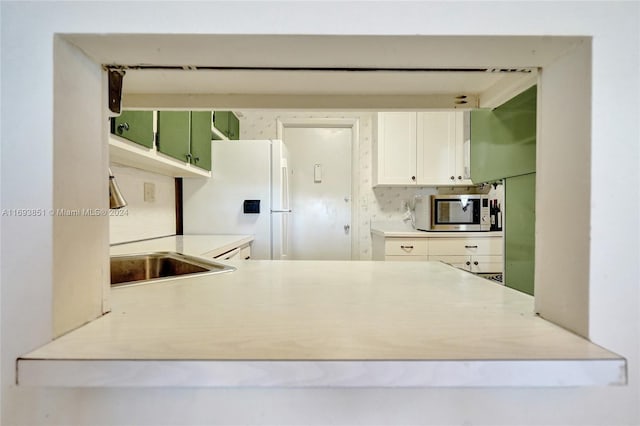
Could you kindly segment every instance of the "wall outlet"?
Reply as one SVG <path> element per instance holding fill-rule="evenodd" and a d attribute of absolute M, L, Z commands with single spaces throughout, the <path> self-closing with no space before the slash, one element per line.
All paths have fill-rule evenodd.
<path fill-rule="evenodd" d="M 151 182 L 144 182 L 144 201 L 147 202 L 155 202 L 155 184 Z"/>

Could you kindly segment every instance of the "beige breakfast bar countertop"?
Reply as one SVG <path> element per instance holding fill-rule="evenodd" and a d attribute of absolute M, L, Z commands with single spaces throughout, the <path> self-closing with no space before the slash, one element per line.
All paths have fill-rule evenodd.
<path fill-rule="evenodd" d="M 112 312 L 25 355 L 18 360 L 18 381 L 20 385 L 53 386 L 506 386 L 567 386 L 620 385 L 626 383 L 626 360 L 535 315 L 532 297 L 438 262 L 310 261 L 241 261 L 234 272 L 116 288 L 111 293 Z"/>

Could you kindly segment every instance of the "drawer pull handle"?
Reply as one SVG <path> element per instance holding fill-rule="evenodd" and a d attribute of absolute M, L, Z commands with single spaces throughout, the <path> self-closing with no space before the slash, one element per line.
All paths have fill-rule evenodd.
<path fill-rule="evenodd" d="M 477 266 L 478 264 L 479 266 L 479 262 L 478 261 L 474 261 L 473 264 Z"/>
<path fill-rule="evenodd" d="M 465 248 L 469 249 L 474 248 L 478 248 L 478 246 L 476 245 L 465 245 Z"/>
<path fill-rule="evenodd" d="M 411 245 L 406 246 L 404 245 L 399 246 L 403 249 L 413 249 L 414 247 L 415 246 Z"/>

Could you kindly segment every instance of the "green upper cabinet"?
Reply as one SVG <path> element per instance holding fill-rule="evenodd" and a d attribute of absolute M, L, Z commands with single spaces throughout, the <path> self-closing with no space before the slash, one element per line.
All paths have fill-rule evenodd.
<path fill-rule="evenodd" d="M 151 149 L 154 143 L 153 111 L 134 111 L 128 110 L 122 112 L 120 116 L 116 117 L 111 120 L 111 133 Z"/>
<path fill-rule="evenodd" d="M 215 111 L 213 114 L 213 126 L 225 137 L 231 140 L 239 140 L 239 121 L 237 117 L 230 111 Z M 214 131 L 213 135 L 213 139 L 224 139 L 220 138 Z"/>
<path fill-rule="evenodd" d="M 158 125 L 157 145 L 158 151 L 181 161 L 188 162 L 206 170 L 211 170 L 211 112 L 205 111 L 158 111 Z"/>
<path fill-rule="evenodd" d="M 471 178 L 474 183 L 488 182 L 508 177 L 521 175 L 536 172 L 536 104 L 537 88 L 534 86 L 493 110 L 475 110 L 471 112 Z"/>
<path fill-rule="evenodd" d="M 191 113 L 188 111 L 158 111 L 158 124 L 157 147 L 159 152 L 185 162 L 189 162 L 190 154 L 190 136 L 191 130 L 190 117 Z"/>
<path fill-rule="evenodd" d="M 231 113 L 229 115 L 229 131 L 228 135 L 229 139 L 234 140 L 238 140 L 240 131 L 239 128 L 239 121 L 235 114 Z"/>
<path fill-rule="evenodd" d="M 228 137 L 229 119 L 230 111 L 213 111 L 213 126 L 222 134 Z M 217 140 L 222 139 L 215 133 L 213 133 L 213 139 Z"/>
<path fill-rule="evenodd" d="M 211 126 L 211 120 L 212 114 L 208 111 L 193 111 L 191 114 L 191 147 L 192 163 L 197 166 L 206 170 L 211 170 L 211 141 L 212 137 Z"/>

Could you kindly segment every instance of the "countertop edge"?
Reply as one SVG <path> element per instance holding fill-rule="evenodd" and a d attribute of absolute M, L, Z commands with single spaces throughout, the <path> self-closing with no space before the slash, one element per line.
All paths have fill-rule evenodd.
<path fill-rule="evenodd" d="M 117 255 L 151 251 L 174 251 L 189 255 L 201 257 L 217 257 L 237 247 L 240 247 L 250 243 L 255 239 L 253 235 L 239 234 L 187 234 L 179 235 L 167 236 L 125 243 L 119 243 L 110 247 L 110 251 L 112 255 Z"/>
<path fill-rule="evenodd" d="M 371 234 L 381 236 L 387 238 L 468 238 L 477 238 L 500 237 L 504 236 L 501 231 L 455 232 L 448 231 L 438 232 L 431 232 L 415 230 L 406 230 L 402 231 L 396 230 L 385 230 L 380 228 L 372 227 L 371 230 Z"/>
<path fill-rule="evenodd" d="M 627 381 L 627 366 L 623 358 L 607 359 L 553 360 L 402 360 L 377 361 L 357 360 L 352 361 L 264 360 L 68 360 L 18 359 L 18 386 L 78 387 L 294 387 L 298 388 L 311 387 L 540 387 L 607 386 L 625 385 Z"/>

